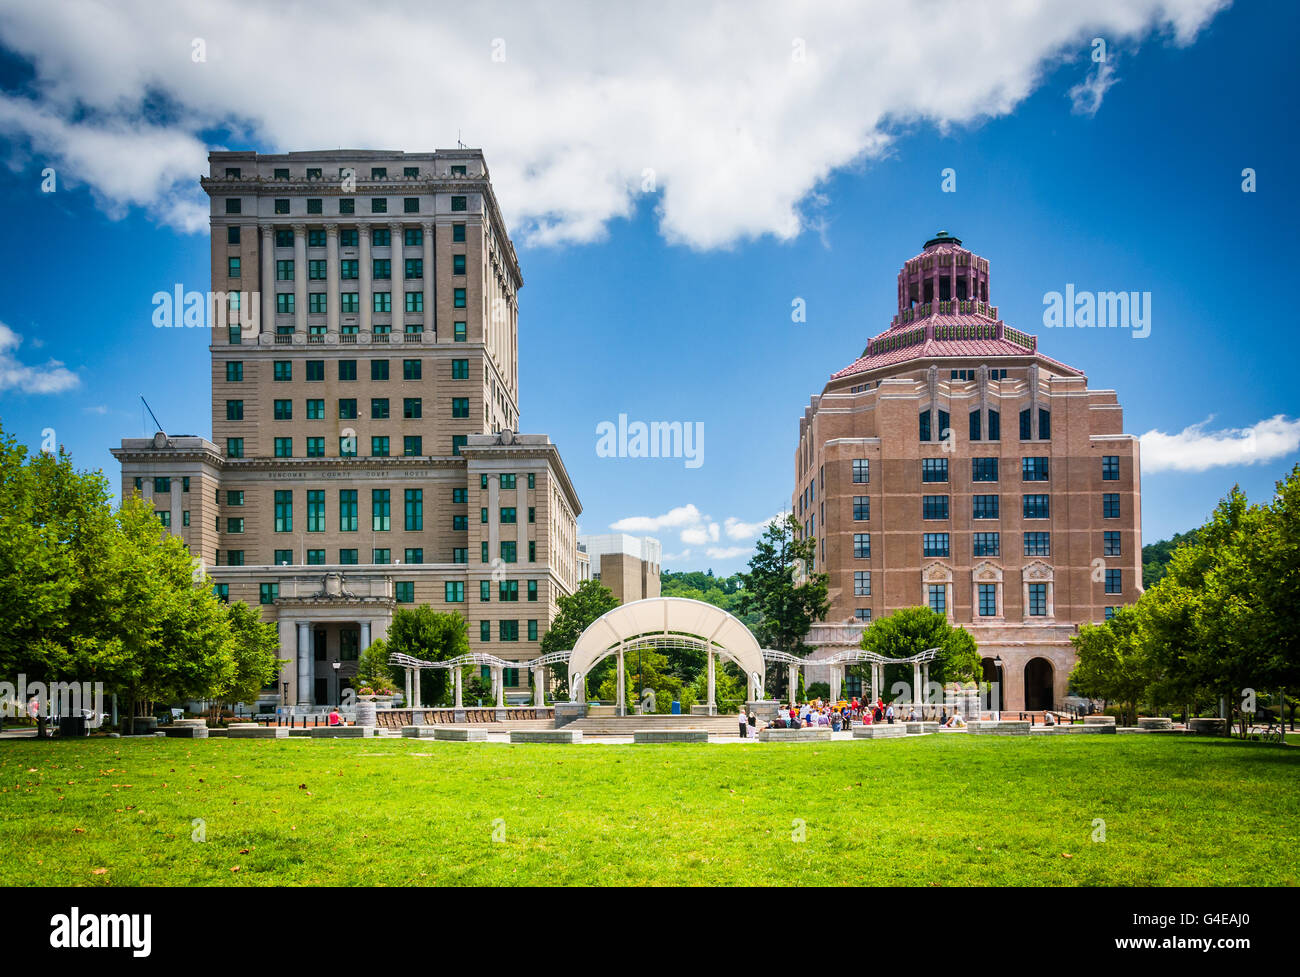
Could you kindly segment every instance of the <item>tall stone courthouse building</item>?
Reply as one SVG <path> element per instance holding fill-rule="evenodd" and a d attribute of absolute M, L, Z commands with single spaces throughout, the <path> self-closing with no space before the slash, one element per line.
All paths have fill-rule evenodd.
<path fill-rule="evenodd" d="M 864 627 L 899 608 L 926 605 L 972 633 L 979 647 L 987 680 L 1000 682 L 1003 709 L 1061 708 L 1075 658 L 1069 639 L 1080 623 L 1100 621 L 1141 594 L 1139 440 L 1123 431 L 1123 413 L 1114 390 L 1090 388 L 1085 374 L 1042 353 L 1036 337 L 1003 322 L 991 302 L 990 263 L 942 231 L 898 272 L 898 306 L 888 329 L 872 338 L 859 358 L 831 376 L 822 393 L 812 398 L 799 423 L 792 505 L 806 536 L 816 538 L 816 569 L 829 575 L 830 612 L 808 637 L 818 652 L 858 642 Z"/>
<path fill-rule="evenodd" d="M 279 628 L 281 657 L 290 661 L 263 704 L 318 705 L 337 702 L 355 675 L 358 652 L 386 634 L 395 609 L 420 603 L 467 617 L 471 649 L 516 662 L 534 658 L 561 596 L 577 587 L 577 518 L 582 508 L 555 445 L 544 435 L 519 434 L 518 293 L 524 282 L 480 151 L 460 149 L 421 153 L 339 151 L 287 153 L 213 152 L 203 186 L 210 199 L 212 310 L 211 344 L 212 439 L 160 432 L 150 439 L 127 439 L 113 452 L 122 465 L 123 497 L 139 492 L 202 563 L 221 596 L 255 605 Z M 506 669 L 505 690 L 522 699 L 532 678 L 527 670 Z"/>

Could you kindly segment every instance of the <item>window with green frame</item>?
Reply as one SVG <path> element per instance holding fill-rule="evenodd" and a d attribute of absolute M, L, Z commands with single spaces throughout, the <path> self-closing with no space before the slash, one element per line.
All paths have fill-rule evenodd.
<path fill-rule="evenodd" d="M 453 563 L 458 564 L 466 564 L 469 562 L 468 557 L 468 549 L 465 547 L 455 547 L 453 550 Z"/>
<path fill-rule="evenodd" d="M 452 274 L 458 276 L 462 276 L 466 274 L 466 254 L 453 254 L 453 263 Z"/>
<path fill-rule="evenodd" d="M 371 419 L 389 419 L 390 415 L 390 407 L 388 398 L 371 398 Z"/>
<path fill-rule="evenodd" d="M 276 437 L 274 440 L 274 456 L 278 458 L 293 458 L 292 438 L 286 437 Z"/>
<path fill-rule="evenodd" d="M 294 558 L 294 554 L 293 550 L 287 549 L 278 549 L 274 551 L 274 563 L 277 565 L 292 565 Z"/>
<path fill-rule="evenodd" d="M 535 473 L 527 473 L 527 487 L 530 489 L 535 489 Z"/>
<path fill-rule="evenodd" d="M 422 378 L 422 361 L 418 359 L 403 359 L 403 380 L 418 380 Z"/>
<path fill-rule="evenodd" d="M 342 565 L 358 565 L 358 550 L 354 548 L 345 548 L 339 550 L 339 563 Z"/>
<path fill-rule="evenodd" d="M 274 495 L 274 531 L 278 533 L 285 533 L 292 532 L 293 528 L 292 503 L 292 490 L 275 490 Z"/>
<path fill-rule="evenodd" d="M 452 398 L 452 411 L 451 416 L 454 418 L 469 418 L 470 412 L 469 398 L 465 397 Z"/>
<path fill-rule="evenodd" d="M 414 435 L 403 435 L 403 454 L 408 457 L 419 456 L 423 455 L 422 448 L 422 436 Z"/>
<path fill-rule="evenodd" d="M 518 602 L 519 593 L 517 580 L 504 580 L 499 582 L 498 588 L 499 592 L 499 601 L 504 602 Z"/>
<path fill-rule="evenodd" d="M 306 457 L 325 457 L 325 441 L 324 437 L 317 436 L 306 438 Z"/>
<path fill-rule="evenodd" d="M 538 621 L 535 619 L 531 619 L 527 621 L 527 641 L 538 641 Z"/>
<path fill-rule="evenodd" d="M 535 579 L 531 579 L 527 581 L 527 600 L 531 602 L 536 602 L 538 598 L 538 581 Z"/>
<path fill-rule="evenodd" d="M 500 620 L 498 623 L 498 632 L 499 640 L 503 642 L 515 642 L 519 641 L 518 620 Z"/>
<path fill-rule="evenodd" d="M 413 581 L 394 581 L 394 598 L 397 603 L 414 603 L 415 598 Z"/>
<path fill-rule="evenodd" d="M 486 620 L 480 622 L 480 642 L 485 643 L 490 643 L 491 639 L 491 622 Z"/>
<path fill-rule="evenodd" d="M 387 548 L 372 548 L 372 564 L 381 565 L 387 565 L 391 563 L 391 550 Z"/>
<path fill-rule="evenodd" d="M 500 558 L 507 563 L 513 563 L 517 562 L 517 543 L 514 541 L 500 541 Z"/>
<path fill-rule="evenodd" d="M 291 420 L 293 415 L 292 407 L 293 403 L 291 399 L 275 399 L 273 406 L 273 418 L 278 421 L 287 420 Z"/>
<path fill-rule="evenodd" d="M 277 360 L 273 362 L 273 379 L 276 381 L 292 381 L 292 361 Z"/>
<path fill-rule="evenodd" d="M 465 598 L 464 589 L 464 582 L 460 581 L 447 581 L 444 585 L 444 600 L 448 603 L 463 603 Z"/>
<path fill-rule="evenodd" d="M 243 382 L 243 361 L 227 361 L 226 366 L 226 378 L 227 382 Z"/>
<path fill-rule="evenodd" d="M 325 494 L 325 490 L 307 490 L 307 532 L 326 532 Z"/>
<path fill-rule="evenodd" d="M 488 541 L 482 541 L 480 544 L 480 562 L 484 563 L 488 563 L 489 559 L 489 545 Z"/>
<path fill-rule="evenodd" d="M 310 420 L 323 420 L 325 417 L 325 403 L 324 399 L 316 398 L 306 400 L 306 417 Z"/>
<path fill-rule="evenodd" d="M 451 361 L 452 369 L 452 380 L 467 380 L 469 377 L 468 359 L 454 359 Z"/>
<path fill-rule="evenodd" d="M 274 582 L 264 582 L 259 584 L 259 603 L 265 605 L 273 604 L 278 597 L 279 591 L 279 584 Z"/>
<path fill-rule="evenodd" d="M 455 342 L 467 342 L 467 323 L 463 321 L 456 321 L 453 325 L 453 338 Z"/>
<path fill-rule="evenodd" d="M 423 564 L 423 548 L 406 548 L 404 552 L 404 562 L 408 564 Z"/>
<path fill-rule="evenodd" d="M 229 603 L 229 585 L 224 583 L 213 584 L 213 591 L 217 598 L 224 602 Z"/>
<path fill-rule="evenodd" d="M 390 489 L 374 489 L 372 493 L 372 530 L 376 532 L 388 532 L 391 528 L 391 514 Z"/>
<path fill-rule="evenodd" d="M 460 456 L 460 448 L 467 446 L 467 435 L 452 435 L 452 456 Z"/>
<path fill-rule="evenodd" d="M 491 581 L 486 579 L 480 581 L 480 602 L 490 602 L 491 596 Z"/>
<path fill-rule="evenodd" d="M 324 549 L 310 549 L 306 551 L 306 561 L 307 565 L 324 565 L 326 561 Z"/>
<path fill-rule="evenodd" d="M 358 490 L 339 490 L 339 532 L 358 532 Z"/>
<path fill-rule="evenodd" d="M 528 543 L 528 562 L 532 563 L 536 562 L 536 542 L 530 540 Z"/>
<path fill-rule="evenodd" d="M 390 438 L 387 436 L 372 436 L 371 441 L 371 448 L 370 455 L 373 457 L 388 457 L 390 453 Z"/>
<path fill-rule="evenodd" d="M 468 501 L 468 490 L 464 488 L 453 488 L 451 500 L 453 504 L 466 504 Z"/>
<path fill-rule="evenodd" d="M 452 225 L 453 239 L 453 243 L 463 243 L 466 239 L 466 225 L 462 223 L 456 223 Z"/>
<path fill-rule="evenodd" d="M 409 531 L 423 531 L 423 494 L 422 489 L 405 489 L 404 494 L 404 530 Z"/>
<path fill-rule="evenodd" d="M 240 458 L 244 457 L 244 438 L 227 438 L 226 445 L 226 456 L 229 458 Z"/>
<path fill-rule="evenodd" d="M 243 400 L 226 400 L 226 420 L 243 420 Z"/>
<path fill-rule="evenodd" d="M 514 490 L 517 486 L 517 476 L 512 473 L 504 473 L 500 475 L 500 488 L 503 490 Z"/>
<path fill-rule="evenodd" d="M 515 524 L 517 521 L 517 511 L 515 507 L 501 507 L 499 519 L 502 524 Z"/>

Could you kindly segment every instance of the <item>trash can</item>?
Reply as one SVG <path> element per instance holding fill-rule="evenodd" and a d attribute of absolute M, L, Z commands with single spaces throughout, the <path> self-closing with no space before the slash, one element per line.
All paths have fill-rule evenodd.
<path fill-rule="evenodd" d="M 681 715 L 681 705 L 680 701 L 675 700 L 671 702 L 671 715 Z"/>
<path fill-rule="evenodd" d="M 64 738 L 88 736 L 87 722 L 85 718 L 80 716 L 61 716 L 58 721 L 59 735 Z"/>

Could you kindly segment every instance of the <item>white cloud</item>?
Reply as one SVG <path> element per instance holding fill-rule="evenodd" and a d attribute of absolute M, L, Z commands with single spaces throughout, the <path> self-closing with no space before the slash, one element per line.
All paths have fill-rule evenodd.
<path fill-rule="evenodd" d="M 678 553 L 666 553 L 662 554 L 661 565 L 665 566 L 669 563 L 687 559 L 691 556 L 692 550 L 688 548 Z"/>
<path fill-rule="evenodd" d="M 761 521 L 750 523 L 744 522 L 734 517 L 728 517 L 724 523 L 726 534 L 730 539 L 737 540 L 752 539 L 762 533 L 773 522 L 782 518 L 783 514 L 779 513 Z"/>
<path fill-rule="evenodd" d="M 1107 91 L 1119 81 L 1113 61 L 1108 61 L 1095 64 L 1083 81 L 1069 89 L 1068 95 L 1072 104 L 1072 111 L 1079 115 L 1095 116 L 1100 107 Z"/>
<path fill-rule="evenodd" d="M 84 413 L 93 414 L 103 416 L 109 414 L 109 409 L 104 405 L 93 405 L 82 408 Z"/>
<path fill-rule="evenodd" d="M 1177 44 L 1188 44 L 1227 0 L 1101 0 L 972 5 L 967 1 L 814 5 L 762 0 L 741 7 L 681 1 L 604 7 L 558 2 L 534 7 L 485 3 L 462 5 L 451 19 L 421 0 L 403 0 L 363 12 L 352 0 L 317 0 L 310 8 L 245 0 L 126 0 L 112 5 L 13 0 L 0 8 L 0 38 L 35 67 L 30 95 L 0 95 L 0 134 L 13 142 L 15 164 L 25 154 L 60 171 L 61 181 L 88 183 L 111 215 L 139 205 L 175 227 L 198 232 L 206 226 L 207 202 L 196 186 L 212 131 L 229 131 L 229 145 L 281 151 L 348 146 L 425 150 L 465 143 L 484 148 L 510 227 L 533 242 L 558 243 L 599 239 L 610 220 L 631 215 L 651 174 L 661 233 L 695 248 L 723 247 L 762 234 L 786 240 L 815 225 L 815 195 L 830 173 L 888 151 L 897 131 L 920 122 L 943 128 L 1010 113 L 1060 61 L 1088 57 L 1090 38 L 1103 35 L 1112 51 L 1166 31 Z M 195 37 L 206 43 L 206 62 L 190 58 Z M 491 59 L 496 38 L 504 40 L 505 61 Z M 1111 82 L 1098 71 L 1089 97 Z"/>
<path fill-rule="evenodd" d="M 40 366 L 25 365 L 17 360 L 16 351 L 23 341 L 22 337 L 0 321 L 0 392 L 11 391 L 35 394 L 57 394 L 76 387 L 80 382 L 79 377 L 60 362 L 52 359 Z"/>
<path fill-rule="evenodd" d="M 675 508 L 660 516 L 633 516 L 618 520 L 610 525 L 610 529 L 617 532 L 640 533 L 648 533 L 660 531 L 664 529 L 697 525 L 703 517 L 693 503 Z"/>
<path fill-rule="evenodd" d="M 708 522 L 683 530 L 680 535 L 681 542 L 691 545 L 700 545 L 710 542 L 717 542 L 720 537 L 719 525 L 715 522 Z"/>
<path fill-rule="evenodd" d="M 706 549 L 706 555 L 715 559 L 728 559 L 747 554 L 752 552 L 753 547 L 747 546 L 737 546 L 733 547 L 710 547 Z"/>
<path fill-rule="evenodd" d="M 1300 419 L 1291 420 L 1280 414 L 1245 428 L 1229 428 L 1213 431 L 1205 431 L 1212 417 L 1172 435 L 1152 429 L 1141 436 L 1141 466 L 1144 474 L 1162 471 L 1185 471 L 1198 472 L 1218 467 L 1264 463 L 1296 452 L 1300 445 Z"/>

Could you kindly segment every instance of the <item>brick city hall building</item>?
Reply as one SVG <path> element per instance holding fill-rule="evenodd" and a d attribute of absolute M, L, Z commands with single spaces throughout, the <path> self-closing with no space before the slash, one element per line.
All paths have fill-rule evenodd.
<path fill-rule="evenodd" d="M 817 653 L 856 642 L 870 622 L 901 608 L 926 605 L 973 634 L 984 662 L 985 679 L 1000 682 L 1004 710 L 1062 708 L 1075 658 L 1069 639 L 1080 623 L 1102 621 L 1117 606 L 1134 602 L 1141 592 L 1139 440 L 1123 431 L 1123 413 L 1114 391 L 1090 389 L 1084 374 L 1039 352 L 1037 338 L 1004 324 L 990 300 L 989 262 L 941 231 L 898 274 L 898 309 L 888 329 L 871 339 L 860 358 L 833 375 L 800 419 L 792 503 L 805 535 L 817 539 L 816 569 L 829 575 L 830 612 L 808 635 Z"/>
<path fill-rule="evenodd" d="M 281 656 L 290 661 L 263 706 L 335 704 L 355 674 L 358 652 L 386 633 L 395 608 L 416 603 L 466 615 L 471 649 L 516 662 L 535 658 L 560 597 L 576 588 L 579 501 L 555 446 L 543 435 L 519 435 L 518 294 L 523 279 L 480 152 L 465 149 L 427 153 L 336 151 L 261 155 L 251 152 L 213 152 L 203 186 L 211 201 L 212 440 L 186 435 L 124 440 L 114 454 L 122 465 L 123 497 L 139 492 L 204 565 L 220 595 L 257 606 L 279 627 Z M 512 699 L 525 697 L 532 675 L 509 668 L 503 682 Z"/>

